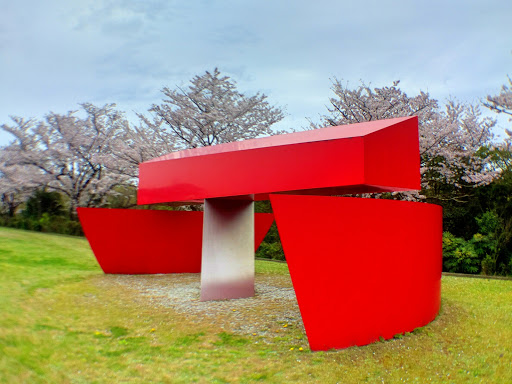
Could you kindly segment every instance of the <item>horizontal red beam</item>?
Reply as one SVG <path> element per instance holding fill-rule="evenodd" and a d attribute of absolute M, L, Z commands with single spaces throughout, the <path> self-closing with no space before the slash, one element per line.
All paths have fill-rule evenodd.
<path fill-rule="evenodd" d="M 141 164 L 139 170 L 138 204 L 201 201 L 206 198 L 249 196 L 255 195 L 257 199 L 266 198 L 269 193 L 334 194 L 386 191 L 414 190 L 420 188 L 418 130 L 416 117 L 408 117 L 300 132 L 177 152 Z"/>

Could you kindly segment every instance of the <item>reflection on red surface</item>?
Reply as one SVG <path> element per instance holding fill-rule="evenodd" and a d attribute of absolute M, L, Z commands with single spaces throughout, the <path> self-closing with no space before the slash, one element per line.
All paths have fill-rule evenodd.
<path fill-rule="evenodd" d="M 388 339 L 399 333 L 407 332 L 427 324 L 435 318 L 439 310 L 442 254 L 442 207 L 429 204 L 387 200 L 310 196 L 271 195 L 271 202 L 309 342 L 312 350 L 323 350 L 368 344 L 381 338 Z"/>
<path fill-rule="evenodd" d="M 130 274 L 185 273 L 199 273 L 201 269 L 201 264 L 203 212 L 118 209 L 78 208 L 78 213 L 84 232 L 101 267 L 105 273 Z M 274 219 L 272 214 L 255 213 L 255 248 L 257 249 L 270 227 Z"/>

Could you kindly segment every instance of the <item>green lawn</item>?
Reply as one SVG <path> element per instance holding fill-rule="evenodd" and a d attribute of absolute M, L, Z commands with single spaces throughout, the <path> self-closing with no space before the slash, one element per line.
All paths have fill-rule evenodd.
<path fill-rule="evenodd" d="M 512 383 L 512 281 L 443 277 L 442 314 L 431 324 L 399 339 L 338 351 L 311 353 L 301 327 L 276 328 L 276 336 L 270 339 L 250 334 L 235 334 L 222 328 L 222 319 L 192 320 L 184 314 L 154 305 L 135 291 L 110 283 L 112 276 L 103 275 L 85 239 L 0 228 L 0 383 L 116 383 L 138 382 L 185 383 L 308 382 L 331 383 L 459 382 Z M 285 264 L 257 261 L 257 274 L 269 279 L 285 279 L 288 272 Z"/>

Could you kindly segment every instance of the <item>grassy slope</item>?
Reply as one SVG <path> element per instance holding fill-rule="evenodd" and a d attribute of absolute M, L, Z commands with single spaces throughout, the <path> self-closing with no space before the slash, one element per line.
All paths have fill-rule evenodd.
<path fill-rule="evenodd" d="M 0 228 L 0 383 L 48 383 L 161 382 L 312 382 L 422 382 L 512 382 L 512 282 L 448 277 L 443 277 L 443 307 L 441 316 L 431 324 L 402 338 L 363 347 L 355 347 L 340 351 L 311 353 L 300 330 L 288 328 L 270 344 L 260 343 L 251 335 L 239 336 L 233 335 L 210 323 L 189 324 L 186 318 L 167 309 L 156 309 L 131 297 L 132 293 L 116 288 L 105 291 L 100 283 L 109 276 L 103 275 L 84 239 Z M 257 261 L 257 273 L 288 274 L 285 264 Z"/>

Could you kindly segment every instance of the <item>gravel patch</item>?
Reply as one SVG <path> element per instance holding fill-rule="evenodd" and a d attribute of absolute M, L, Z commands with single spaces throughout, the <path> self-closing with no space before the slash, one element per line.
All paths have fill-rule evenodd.
<path fill-rule="evenodd" d="M 300 313 L 291 281 L 288 276 L 274 275 L 256 275 L 255 282 L 255 296 L 248 298 L 200 302 L 200 274 L 169 274 L 167 275 L 105 275 L 98 284 L 103 286 L 113 284 L 132 291 L 137 297 L 138 302 L 142 301 L 154 308 L 167 308 L 187 317 L 187 321 L 194 323 L 208 322 L 228 331 L 238 334 L 249 334 L 261 336 L 274 336 L 285 328 L 297 328 L 305 333 Z"/>

